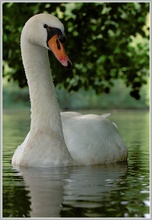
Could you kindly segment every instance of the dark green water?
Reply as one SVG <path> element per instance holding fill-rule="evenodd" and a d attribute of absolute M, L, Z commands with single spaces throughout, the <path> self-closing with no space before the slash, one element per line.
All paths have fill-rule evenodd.
<path fill-rule="evenodd" d="M 21 144 L 28 131 L 30 122 L 28 111 L 4 111 L 3 122 L 3 217 L 139 217 L 150 217 L 149 178 L 149 111 L 123 111 L 113 112 L 109 119 L 113 121 L 117 124 L 122 137 L 128 148 L 128 164 L 124 164 L 104 166 L 95 166 L 59 168 L 39 169 L 33 168 L 27 169 L 23 169 L 19 172 L 13 169 L 11 165 L 11 158 L 16 147 Z M 99 111 L 96 113 L 100 114 L 103 113 Z"/>

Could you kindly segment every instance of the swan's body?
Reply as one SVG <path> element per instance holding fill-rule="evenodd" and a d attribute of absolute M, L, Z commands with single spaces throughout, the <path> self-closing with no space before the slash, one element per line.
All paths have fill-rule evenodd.
<path fill-rule="evenodd" d="M 31 103 L 31 126 L 28 134 L 24 141 L 16 150 L 13 156 L 12 161 L 13 165 L 26 166 L 43 167 L 81 165 L 88 165 L 108 163 L 123 161 L 127 160 L 127 150 L 118 133 L 116 126 L 104 116 L 92 115 L 81 115 L 80 113 L 70 112 L 60 114 L 55 91 L 49 65 L 47 49 L 51 49 L 59 61 L 65 66 L 70 67 L 71 65 L 69 58 L 64 54 L 59 54 L 62 50 L 62 45 L 61 43 L 64 38 L 64 28 L 61 22 L 54 16 L 46 14 L 38 14 L 40 15 L 33 16 L 24 26 L 21 37 L 21 42 L 22 58 L 29 87 Z M 52 31 L 52 27 L 58 34 L 47 33 Z M 51 40 L 55 37 L 52 49 L 51 47 Z M 54 51 L 55 45 L 59 51 Z M 48 36 L 52 36 L 49 39 Z M 56 45 L 56 40 L 58 44 Z"/>

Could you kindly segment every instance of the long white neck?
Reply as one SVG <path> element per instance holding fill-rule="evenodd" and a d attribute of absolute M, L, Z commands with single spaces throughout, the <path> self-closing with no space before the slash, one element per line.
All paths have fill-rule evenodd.
<path fill-rule="evenodd" d="M 51 129 L 57 132 L 62 136 L 63 136 L 61 119 L 60 116 L 59 108 L 56 97 L 56 94 L 52 78 L 52 76 L 50 73 L 50 67 L 48 57 L 48 50 L 40 46 L 34 45 L 28 42 L 23 38 L 21 41 L 21 45 L 22 57 L 26 75 L 28 82 L 30 95 L 31 105 L 31 130 L 40 129 L 40 130 Z"/>

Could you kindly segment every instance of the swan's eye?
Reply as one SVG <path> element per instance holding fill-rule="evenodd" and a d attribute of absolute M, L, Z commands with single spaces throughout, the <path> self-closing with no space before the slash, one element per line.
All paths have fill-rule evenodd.
<path fill-rule="evenodd" d="M 48 27 L 45 23 L 43 26 L 44 28 L 48 28 Z"/>
<path fill-rule="evenodd" d="M 59 50 L 60 48 L 60 43 L 59 42 L 64 43 L 66 41 L 66 37 L 65 36 L 59 28 L 51 27 L 46 24 L 45 24 L 42 26 L 46 29 L 47 33 L 47 41 L 48 41 L 55 35 L 57 35 L 59 39 L 58 42 L 57 41 L 56 43 Z"/>

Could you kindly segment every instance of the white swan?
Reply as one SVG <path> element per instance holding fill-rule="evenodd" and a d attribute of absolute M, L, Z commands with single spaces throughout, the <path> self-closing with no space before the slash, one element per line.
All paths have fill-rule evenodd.
<path fill-rule="evenodd" d="M 64 50 L 63 45 L 65 38 L 63 24 L 54 16 L 47 14 L 38 14 L 28 20 L 23 29 L 21 36 L 21 47 L 23 63 L 29 87 L 31 104 L 31 123 L 30 130 L 24 141 L 16 150 L 12 158 L 12 163 L 14 166 L 41 167 L 71 166 L 74 165 L 91 165 L 118 162 L 127 160 L 127 151 L 126 147 L 122 141 L 115 125 L 107 119 L 107 115 L 100 116 L 91 114 L 87 115 L 81 115 L 80 113 L 72 112 L 60 113 L 56 97 L 56 95 L 50 70 L 48 58 L 48 49 L 50 49 L 61 63 L 68 68 L 71 68 L 71 63 Z"/>

